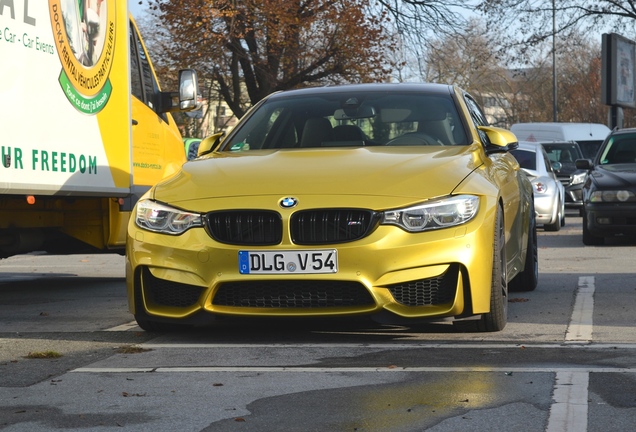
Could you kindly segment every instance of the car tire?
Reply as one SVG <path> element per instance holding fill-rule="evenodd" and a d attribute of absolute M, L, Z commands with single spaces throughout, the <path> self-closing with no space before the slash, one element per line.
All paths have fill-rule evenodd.
<path fill-rule="evenodd" d="M 457 321 L 453 322 L 455 329 L 464 332 L 493 332 L 503 330 L 507 323 L 508 303 L 508 288 L 506 270 L 505 238 L 502 208 L 499 205 L 496 217 L 493 250 L 493 258 L 490 300 L 490 311 L 481 315 L 480 320 L 473 320 Z"/>
<path fill-rule="evenodd" d="M 537 287 L 539 274 L 538 269 L 538 249 L 536 223 L 534 216 L 534 210 L 532 206 L 531 218 L 529 226 L 526 257 L 524 263 L 524 268 L 522 272 L 517 275 L 514 279 L 509 282 L 509 291 L 533 291 Z"/>
<path fill-rule="evenodd" d="M 593 246 L 604 245 L 605 241 L 604 237 L 597 236 L 592 234 L 589 230 L 588 225 L 588 219 L 587 212 L 583 211 L 582 218 L 582 240 L 585 245 L 589 246 Z"/>

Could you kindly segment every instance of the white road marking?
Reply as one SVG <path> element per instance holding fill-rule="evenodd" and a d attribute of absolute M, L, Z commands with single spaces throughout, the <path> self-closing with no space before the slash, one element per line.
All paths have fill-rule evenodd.
<path fill-rule="evenodd" d="M 131 322 L 120 325 L 110 328 L 103 330 L 104 331 L 129 331 L 133 329 L 138 328 L 136 321 L 131 321 Z"/>
<path fill-rule="evenodd" d="M 578 370 L 571 371 L 557 371 L 556 376 L 556 381 L 553 392 L 553 403 L 551 407 L 546 432 L 587 432 L 589 373 L 592 371 Z M 595 282 L 594 276 L 580 276 L 578 283 L 578 287 L 572 314 L 565 336 L 565 343 L 592 343 Z"/>
<path fill-rule="evenodd" d="M 556 373 L 556 383 L 554 389 L 553 399 L 554 403 L 551 406 L 546 432 L 583 432 L 587 430 L 588 416 L 588 394 L 589 372 L 571 371 L 562 371 Z"/>
<path fill-rule="evenodd" d="M 565 338 L 565 342 L 591 342 L 593 329 L 593 319 L 595 280 L 593 276 L 579 276 L 578 288 L 570 323 L 567 330 Z"/>

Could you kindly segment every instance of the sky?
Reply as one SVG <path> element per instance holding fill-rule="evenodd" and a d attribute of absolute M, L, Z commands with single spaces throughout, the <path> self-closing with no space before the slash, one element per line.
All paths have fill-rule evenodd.
<path fill-rule="evenodd" d="M 140 15 L 144 13 L 147 8 L 147 5 L 145 1 L 143 5 L 139 5 L 140 0 L 129 0 L 128 3 L 128 7 L 130 11 L 135 19 L 135 22 L 140 16 Z"/>

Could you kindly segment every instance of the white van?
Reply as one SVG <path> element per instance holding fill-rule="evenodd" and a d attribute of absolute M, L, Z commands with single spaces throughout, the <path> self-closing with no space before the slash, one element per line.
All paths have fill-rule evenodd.
<path fill-rule="evenodd" d="M 510 129 L 517 137 L 521 141 L 543 142 L 550 141 L 574 141 L 578 143 L 582 151 L 585 158 L 593 159 L 598 149 L 607 136 L 611 131 L 606 125 L 595 123 L 547 123 L 521 123 L 513 124 Z"/>

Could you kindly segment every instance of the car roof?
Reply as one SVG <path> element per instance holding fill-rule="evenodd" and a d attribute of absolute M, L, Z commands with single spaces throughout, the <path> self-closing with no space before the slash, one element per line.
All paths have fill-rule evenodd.
<path fill-rule="evenodd" d="M 392 92 L 396 91 L 405 92 L 421 92 L 431 94 L 449 95 L 455 92 L 454 86 L 445 84 L 425 83 L 364 83 L 362 84 L 348 84 L 331 86 L 311 87 L 281 91 L 271 94 L 267 99 L 273 99 L 291 97 L 344 93 L 349 92 Z"/>
<path fill-rule="evenodd" d="M 536 152 L 538 148 L 542 148 L 542 144 L 538 142 L 523 141 L 519 141 L 518 144 L 519 144 L 518 149 L 523 150 L 532 151 Z"/>
<path fill-rule="evenodd" d="M 578 146 L 578 143 L 575 141 L 555 141 L 544 140 L 536 142 L 540 144 L 559 145 L 566 145 L 571 146 L 573 145 Z"/>
<path fill-rule="evenodd" d="M 616 129 L 611 132 L 611 135 L 615 135 L 631 133 L 636 133 L 636 128 L 625 128 L 621 129 Z"/>

